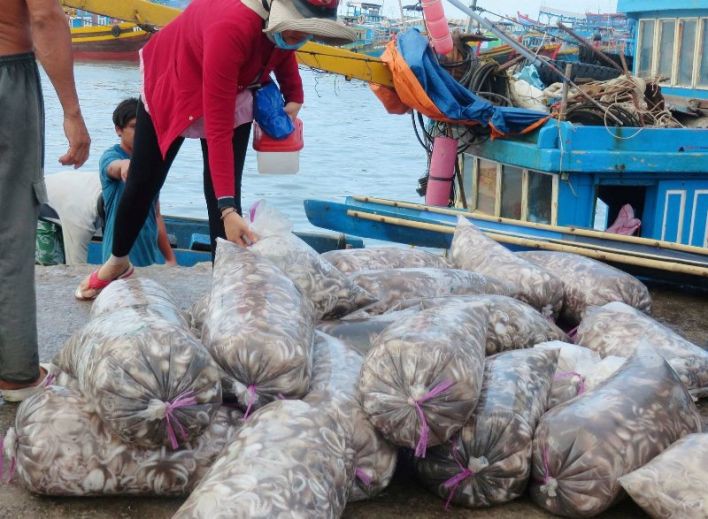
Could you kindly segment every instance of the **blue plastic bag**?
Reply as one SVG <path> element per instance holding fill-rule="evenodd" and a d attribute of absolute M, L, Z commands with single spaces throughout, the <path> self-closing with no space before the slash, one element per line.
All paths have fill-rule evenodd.
<path fill-rule="evenodd" d="M 284 109 L 284 99 L 276 83 L 272 81 L 259 88 L 255 93 L 254 100 L 254 119 L 265 133 L 272 138 L 279 140 L 287 138 L 295 129 L 293 121 Z"/>
<path fill-rule="evenodd" d="M 543 91 L 546 87 L 542 80 L 540 78 L 538 71 L 534 65 L 527 65 L 518 73 L 514 74 L 514 78 L 526 81 L 527 82 L 536 88 Z"/>

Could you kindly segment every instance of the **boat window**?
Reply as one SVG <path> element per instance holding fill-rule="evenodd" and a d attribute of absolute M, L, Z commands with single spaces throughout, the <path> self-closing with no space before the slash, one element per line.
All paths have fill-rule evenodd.
<path fill-rule="evenodd" d="M 483 213 L 493 215 L 495 214 L 495 206 L 498 164 L 494 162 L 483 159 L 479 159 L 477 163 L 477 196 L 475 209 Z"/>
<path fill-rule="evenodd" d="M 702 61 L 699 70 L 698 85 L 704 87 L 708 87 L 708 18 L 704 18 L 702 21 L 702 52 L 701 50 Z"/>
<path fill-rule="evenodd" d="M 522 189 L 523 169 L 503 164 L 502 169 L 501 215 L 502 217 L 516 219 L 521 219 L 522 213 Z"/>
<path fill-rule="evenodd" d="M 694 50 L 696 38 L 696 31 L 697 25 L 696 20 L 679 20 L 679 28 L 680 47 L 678 57 L 678 72 L 677 83 L 680 85 L 691 85 L 692 81 L 693 64 L 694 60 Z"/>
<path fill-rule="evenodd" d="M 528 171 L 528 221 L 536 223 L 551 223 L 552 215 L 553 176 L 533 171 Z"/>
<path fill-rule="evenodd" d="M 645 78 L 651 76 L 652 53 L 653 45 L 655 20 L 641 20 L 639 28 L 639 39 L 640 43 L 639 48 L 639 58 L 638 75 Z"/>
<path fill-rule="evenodd" d="M 659 75 L 662 82 L 671 82 L 672 77 L 674 50 L 674 46 L 675 20 L 662 20 L 660 26 L 660 33 L 659 56 L 657 74 Z"/>

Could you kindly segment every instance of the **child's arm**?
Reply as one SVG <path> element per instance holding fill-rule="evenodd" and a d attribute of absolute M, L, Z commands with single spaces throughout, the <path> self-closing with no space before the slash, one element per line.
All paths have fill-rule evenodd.
<path fill-rule="evenodd" d="M 160 212 L 159 206 L 159 202 L 156 202 L 155 213 L 156 211 L 156 221 L 158 233 L 158 246 L 165 259 L 166 265 L 177 266 L 176 258 L 170 244 L 164 220 Z"/>
<path fill-rule="evenodd" d="M 112 179 L 122 181 L 126 181 L 129 167 L 130 163 L 130 159 L 124 159 L 120 160 L 115 160 L 108 164 L 106 168 L 106 172 L 108 176 Z"/>

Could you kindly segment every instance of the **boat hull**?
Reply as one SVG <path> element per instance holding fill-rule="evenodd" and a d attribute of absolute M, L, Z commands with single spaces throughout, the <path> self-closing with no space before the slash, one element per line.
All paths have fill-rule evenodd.
<path fill-rule="evenodd" d="M 163 216 L 178 265 L 188 267 L 200 262 L 211 261 L 208 221 L 200 219 L 169 216 Z M 359 238 L 344 235 L 340 233 L 310 232 L 296 232 L 294 233 L 319 253 L 338 249 L 363 247 L 363 241 Z M 88 264 L 102 264 L 102 244 L 101 237 L 97 236 L 89 245 L 88 256 Z"/>
<path fill-rule="evenodd" d="M 107 61 L 128 61 L 137 62 L 139 58 L 139 51 L 147 42 L 151 35 L 132 24 L 123 24 L 106 26 L 79 28 L 72 29 L 72 45 L 73 55 L 76 60 Z"/>

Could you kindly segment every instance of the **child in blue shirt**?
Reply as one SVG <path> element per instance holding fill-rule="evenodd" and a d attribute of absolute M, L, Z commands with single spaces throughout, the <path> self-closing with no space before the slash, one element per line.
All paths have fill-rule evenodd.
<path fill-rule="evenodd" d="M 111 255 L 116 214 L 120 198 L 125 188 L 125 181 L 129 173 L 130 157 L 132 155 L 138 99 L 130 98 L 121 102 L 116 108 L 113 114 L 113 121 L 120 143 L 113 146 L 104 152 L 99 161 L 101 183 L 106 215 L 102 246 L 102 253 L 104 263 Z M 175 265 L 176 261 L 168 239 L 164 222 L 159 211 L 159 204 L 157 200 L 150 208 L 148 216 L 129 254 L 130 262 L 135 266 L 147 266 L 159 261 L 158 247 L 165 259 L 165 263 Z"/>

